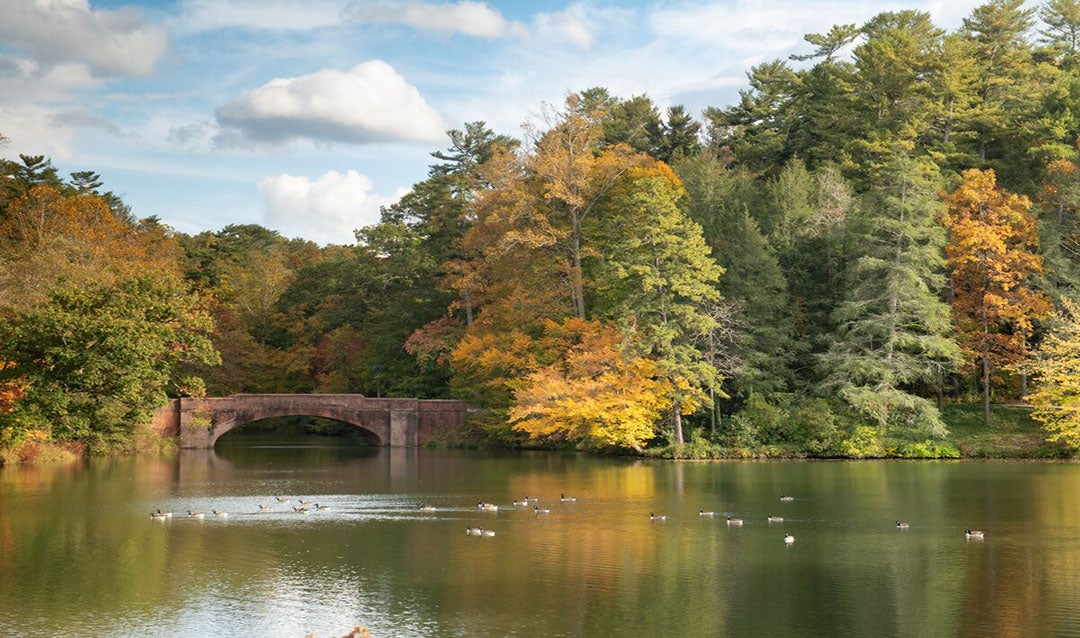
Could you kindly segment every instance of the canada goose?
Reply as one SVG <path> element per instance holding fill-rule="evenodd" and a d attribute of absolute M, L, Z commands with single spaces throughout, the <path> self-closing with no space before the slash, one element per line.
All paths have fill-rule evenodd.
<path fill-rule="evenodd" d="M 767 516 L 767 521 L 771 523 L 774 522 L 783 522 L 784 518 L 780 516 L 775 516 L 771 514 Z"/>
<path fill-rule="evenodd" d="M 984 539 L 984 532 L 980 530 L 976 530 L 967 529 L 965 532 L 965 537 L 969 539 Z"/>
<path fill-rule="evenodd" d="M 550 509 L 542 508 L 537 507 L 539 506 L 534 506 L 534 513 L 538 515 L 543 514 L 548 514 L 552 513 Z"/>
<path fill-rule="evenodd" d="M 159 521 L 165 521 L 168 517 L 163 513 L 159 511 L 150 513 L 150 517 L 154 520 Z"/>
<path fill-rule="evenodd" d="M 468 536 L 469 535 L 480 535 L 482 532 L 482 528 L 473 528 L 472 526 L 468 526 L 466 531 Z"/>
<path fill-rule="evenodd" d="M 194 512 L 190 510 L 188 510 L 187 515 L 190 519 L 191 518 L 203 519 L 205 515 L 203 512 Z"/>
<path fill-rule="evenodd" d="M 301 506 L 310 506 L 314 505 L 314 503 L 300 499 L 298 502 Z"/>
<path fill-rule="evenodd" d="M 219 511 L 213 508 L 212 513 L 217 517 L 224 518 L 229 516 L 228 512 L 223 511 Z"/>
<path fill-rule="evenodd" d="M 896 524 L 896 528 L 901 529 L 907 529 L 909 528 L 909 524 L 905 522 L 897 521 Z"/>
<path fill-rule="evenodd" d="M 780 501 L 783 502 L 789 502 L 794 501 L 794 497 L 781 494 L 780 497 Z"/>
<path fill-rule="evenodd" d="M 795 538 L 794 536 L 790 534 L 786 534 L 784 538 L 784 542 L 787 544 L 791 544 L 795 542 Z"/>
<path fill-rule="evenodd" d="M 537 497 L 530 497 L 527 495 L 523 498 L 527 501 L 537 502 L 540 499 Z"/>
<path fill-rule="evenodd" d="M 727 524 L 730 526 L 743 526 L 743 519 L 737 518 L 727 517 Z"/>
<path fill-rule="evenodd" d="M 283 504 L 290 504 L 292 500 L 279 497 L 275 497 L 275 499 L 278 503 Z"/>
<path fill-rule="evenodd" d="M 308 514 L 309 512 L 309 508 L 305 507 L 295 507 L 295 505 L 292 509 L 296 512 L 302 514 Z"/>
<path fill-rule="evenodd" d="M 528 499 L 527 497 L 521 500 L 514 500 L 512 504 L 516 507 L 520 507 L 527 506 L 528 504 Z"/>
<path fill-rule="evenodd" d="M 560 498 L 562 502 L 576 502 L 578 498 L 574 497 L 568 497 L 564 495 L 566 494 L 560 494 Z"/>
<path fill-rule="evenodd" d="M 699 510 L 699 516 L 704 517 L 711 517 L 715 516 L 716 512 L 712 511 L 704 511 L 700 509 Z"/>
<path fill-rule="evenodd" d="M 485 511 L 498 511 L 498 506 L 494 504 L 490 503 L 486 503 L 482 501 L 478 501 L 478 508 Z"/>
<path fill-rule="evenodd" d="M 262 505 L 261 504 L 257 507 L 260 508 L 257 510 L 261 513 L 264 513 L 273 512 L 274 510 L 272 506 Z"/>
<path fill-rule="evenodd" d="M 330 505 L 321 505 L 317 503 L 314 503 L 314 509 L 322 511 L 330 509 Z"/>
<path fill-rule="evenodd" d="M 433 505 L 422 504 L 419 509 L 426 512 L 436 511 L 436 509 Z"/>
<path fill-rule="evenodd" d="M 664 515 L 657 515 L 651 512 L 650 513 L 650 520 L 666 521 L 668 516 Z"/>
<path fill-rule="evenodd" d="M 165 518 L 172 518 L 173 516 L 173 512 L 169 511 L 170 512 L 163 512 L 159 507 L 154 514 L 159 515 Z"/>

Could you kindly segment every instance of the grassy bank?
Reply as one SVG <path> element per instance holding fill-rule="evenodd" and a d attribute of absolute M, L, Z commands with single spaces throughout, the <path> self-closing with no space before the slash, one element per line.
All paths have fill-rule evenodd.
<path fill-rule="evenodd" d="M 970 458 L 1068 458 L 1074 455 L 1063 446 L 1046 442 L 1046 434 L 1041 424 L 1031 418 L 1031 408 L 1025 406 L 1005 405 L 991 405 L 991 424 L 989 428 L 984 424 L 982 406 L 978 404 L 945 406 L 942 414 L 950 432 L 948 441 L 958 449 L 963 457 Z"/>

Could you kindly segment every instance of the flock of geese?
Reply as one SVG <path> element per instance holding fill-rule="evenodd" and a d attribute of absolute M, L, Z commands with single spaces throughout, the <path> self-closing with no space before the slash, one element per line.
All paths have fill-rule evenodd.
<path fill-rule="evenodd" d="M 295 513 L 306 514 L 312 511 L 322 511 L 330 509 L 329 505 L 309 501 L 299 500 L 297 505 L 293 507 L 291 498 L 275 497 L 276 505 L 290 507 Z M 173 518 L 173 511 L 164 511 L 159 508 L 149 514 L 151 519 L 157 521 L 165 521 Z M 179 516 L 194 519 L 203 519 L 207 516 L 205 512 L 189 510 L 185 513 Z M 279 510 L 273 505 L 264 505 L 260 504 L 256 513 L 269 513 L 281 511 L 287 512 L 289 509 Z M 225 518 L 229 517 L 229 512 L 212 509 L 210 514 L 217 518 Z"/>
<path fill-rule="evenodd" d="M 289 507 L 298 514 L 306 514 L 310 511 L 330 510 L 330 506 L 300 499 L 297 506 L 291 505 L 291 498 L 275 497 L 276 505 Z M 551 509 L 539 507 L 538 498 L 526 496 L 520 500 L 513 500 L 513 508 L 526 508 L 531 505 L 535 515 L 546 515 L 551 513 Z M 497 533 L 493 530 L 469 525 L 466 529 L 467 536 L 494 537 Z M 159 508 L 149 514 L 152 519 L 158 521 L 173 519 L 173 511 L 163 511 Z M 966 540 L 982 540 L 986 536 L 983 530 L 966 529 L 964 533 Z M 496 504 L 480 500 L 477 504 L 478 511 L 496 512 L 500 507 Z M 729 527 L 742 527 L 745 519 L 727 516 L 725 521 Z M 280 511 L 273 505 L 264 505 L 260 504 L 256 513 L 270 513 Z M 195 519 L 205 519 L 206 512 L 188 510 L 185 517 Z M 769 523 L 784 523 L 784 517 L 768 514 L 765 520 Z M 649 512 L 650 521 L 667 521 L 667 515 Z M 710 518 L 718 516 L 718 512 L 699 509 L 699 517 Z M 212 509 L 211 515 L 217 518 L 228 518 L 229 512 Z M 560 493 L 560 502 L 572 503 L 577 501 L 577 497 L 570 497 Z M 435 512 L 437 507 L 427 504 L 422 504 L 419 510 L 423 512 Z M 895 525 L 897 529 L 904 530 L 909 529 L 909 523 L 897 520 Z M 789 545 L 795 542 L 795 537 L 791 534 L 785 534 L 784 542 Z M 791 502 L 795 500 L 792 496 L 781 494 L 779 500 L 783 502 Z"/>
<path fill-rule="evenodd" d="M 537 505 L 538 498 L 532 498 L 526 495 L 523 499 L 513 501 L 514 508 L 533 506 L 534 513 L 538 515 L 551 513 L 550 509 L 542 508 Z M 487 537 L 492 537 L 496 535 L 495 531 L 481 527 L 474 527 L 470 525 L 466 529 L 467 535 Z M 982 540 L 985 536 L 984 531 L 968 529 L 964 533 L 966 540 Z M 496 504 L 482 501 L 478 501 L 477 506 L 480 511 L 496 512 L 500 507 Z M 727 516 L 725 521 L 729 527 L 742 527 L 745 519 Z M 765 520 L 769 523 L 783 523 L 785 517 L 768 514 Z M 667 515 L 649 512 L 650 521 L 667 521 Z M 699 509 L 699 517 L 706 518 L 716 517 L 718 512 Z M 896 529 L 905 530 L 910 528 L 909 523 L 897 520 L 895 525 Z M 795 541 L 795 537 L 790 533 L 784 536 L 784 543 L 791 546 Z M 560 494 L 560 502 L 577 502 L 577 497 L 568 497 L 564 494 Z M 421 504 L 420 511 L 431 512 L 437 510 L 433 505 Z M 781 494 L 779 500 L 783 502 L 791 502 L 795 500 L 793 496 Z"/>

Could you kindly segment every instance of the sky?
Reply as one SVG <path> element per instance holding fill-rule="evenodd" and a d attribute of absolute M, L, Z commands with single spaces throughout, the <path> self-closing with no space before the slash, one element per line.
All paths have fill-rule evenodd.
<path fill-rule="evenodd" d="M 322 244 L 354 244 L 353 230 L 378 221 L 380 211 L 426 177 L 431 152 L 447 148 L 446 131 L 480 119 L 496 132 L 520 137 L 526 123 L 543 124 L 545 111 L 561 105 L 569 93 L 600 86 L 619 98 L 646 94 L 662 108 L 681 103 L 693 113 L 734 103 L 752 65 L 812 50 L 802 36 L 827 31 L 833 24 L 862 23 L 881 11 L 913 9 L 929 12 L 938 26 L 952 30 L 981 2 L 974 0 L 677 0 L 673 1 L 457 0 L 0 0 L 0 133 L 9 139 L 0 156 L 16 160 L 19 153 L 48 155 L 62 175 L 92 169 L 142 217 L 155 216 L 179 232 L 194 234 L 236 224 L 255 224 Z"/>

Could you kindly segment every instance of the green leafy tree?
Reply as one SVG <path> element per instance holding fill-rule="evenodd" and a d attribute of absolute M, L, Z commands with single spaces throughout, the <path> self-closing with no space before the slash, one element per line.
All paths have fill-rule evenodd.
<path fill-rule="evenodd" d="M 670 385 L 674 439 L 678 445 L 684 442 L 681 415 L 694 411 L 703 398 L 702 389 L 715 383 L 716 371 L 697 347 L 698 338 L 713 329 L 715 320 L 702 309 L 705 303 L 720 298 L 715 285 L 723 271 L 710 256 L 699 226 L 683 214 L 677 204 L 685 193 L 677 177 L 664 163 L 651 168 L 632 168 L 622 177 L 606 203 L 602 234 L 605 238 L 605 257 L 598 265 L 598 307 L 621 326 L 646 355 L 653 359 Z"/>
<path fill-rule="evenodd" d="M 869 198 L 859 234 L 860 254 L 852 266 L 846 298 L 833 314 L 837 329 L 830 350 L 821 357 L 828 384 L 854 408 L 874 421 L 883 431 L 888 425 L 924 426 L 932 436 L 945 436 L 945 426 L 932 403 L 912 392 L 916 388 L 936 385 L 960 355 L 959 346 L 949 337 L 952 329 L 948 307 L 939 297 L 944 285 L 944 231 L 936 221 L 940 206 L 936 198 L 937 182 L 931 168 L 899 155 L 885 168 Z"/>
<path fill-rule="evenodd" d="M 678 162 L 676 169 L 688 194 L 680 203 L 688 216 L 702 227 L 704 240 L 712 248 L 712 256 L 725 271 L 718 284 L 722 296 L 731 306 L 733 322 L 741 327 L 734 336 L 732 355 L 739 361 L 735 368 L 726 372 L 724 384 L 728 394 L 744 398 L 754 391 L 767 393 L 786 390 L 790 380 L 791 353 L 797 348 L 791 337 L 793 329 L 787 281 L 773 248 L 748 210 L 763 200 L 761 188 L 750 173 L 742 169 L 730 169 L 714 158 L 703 155 Z"/>
<path fill-rule="evenodd" d="M 1059 63 L 1064 68 L 1071 69 L 1075 64 L 1077 54 L 1080 49 L 1080 0 L 1049 0 L 1041 5 L 1039 9 L 1039 17 L 1046 28 L 1039 30 L 1041 42 L 1057 52 Z"/>

